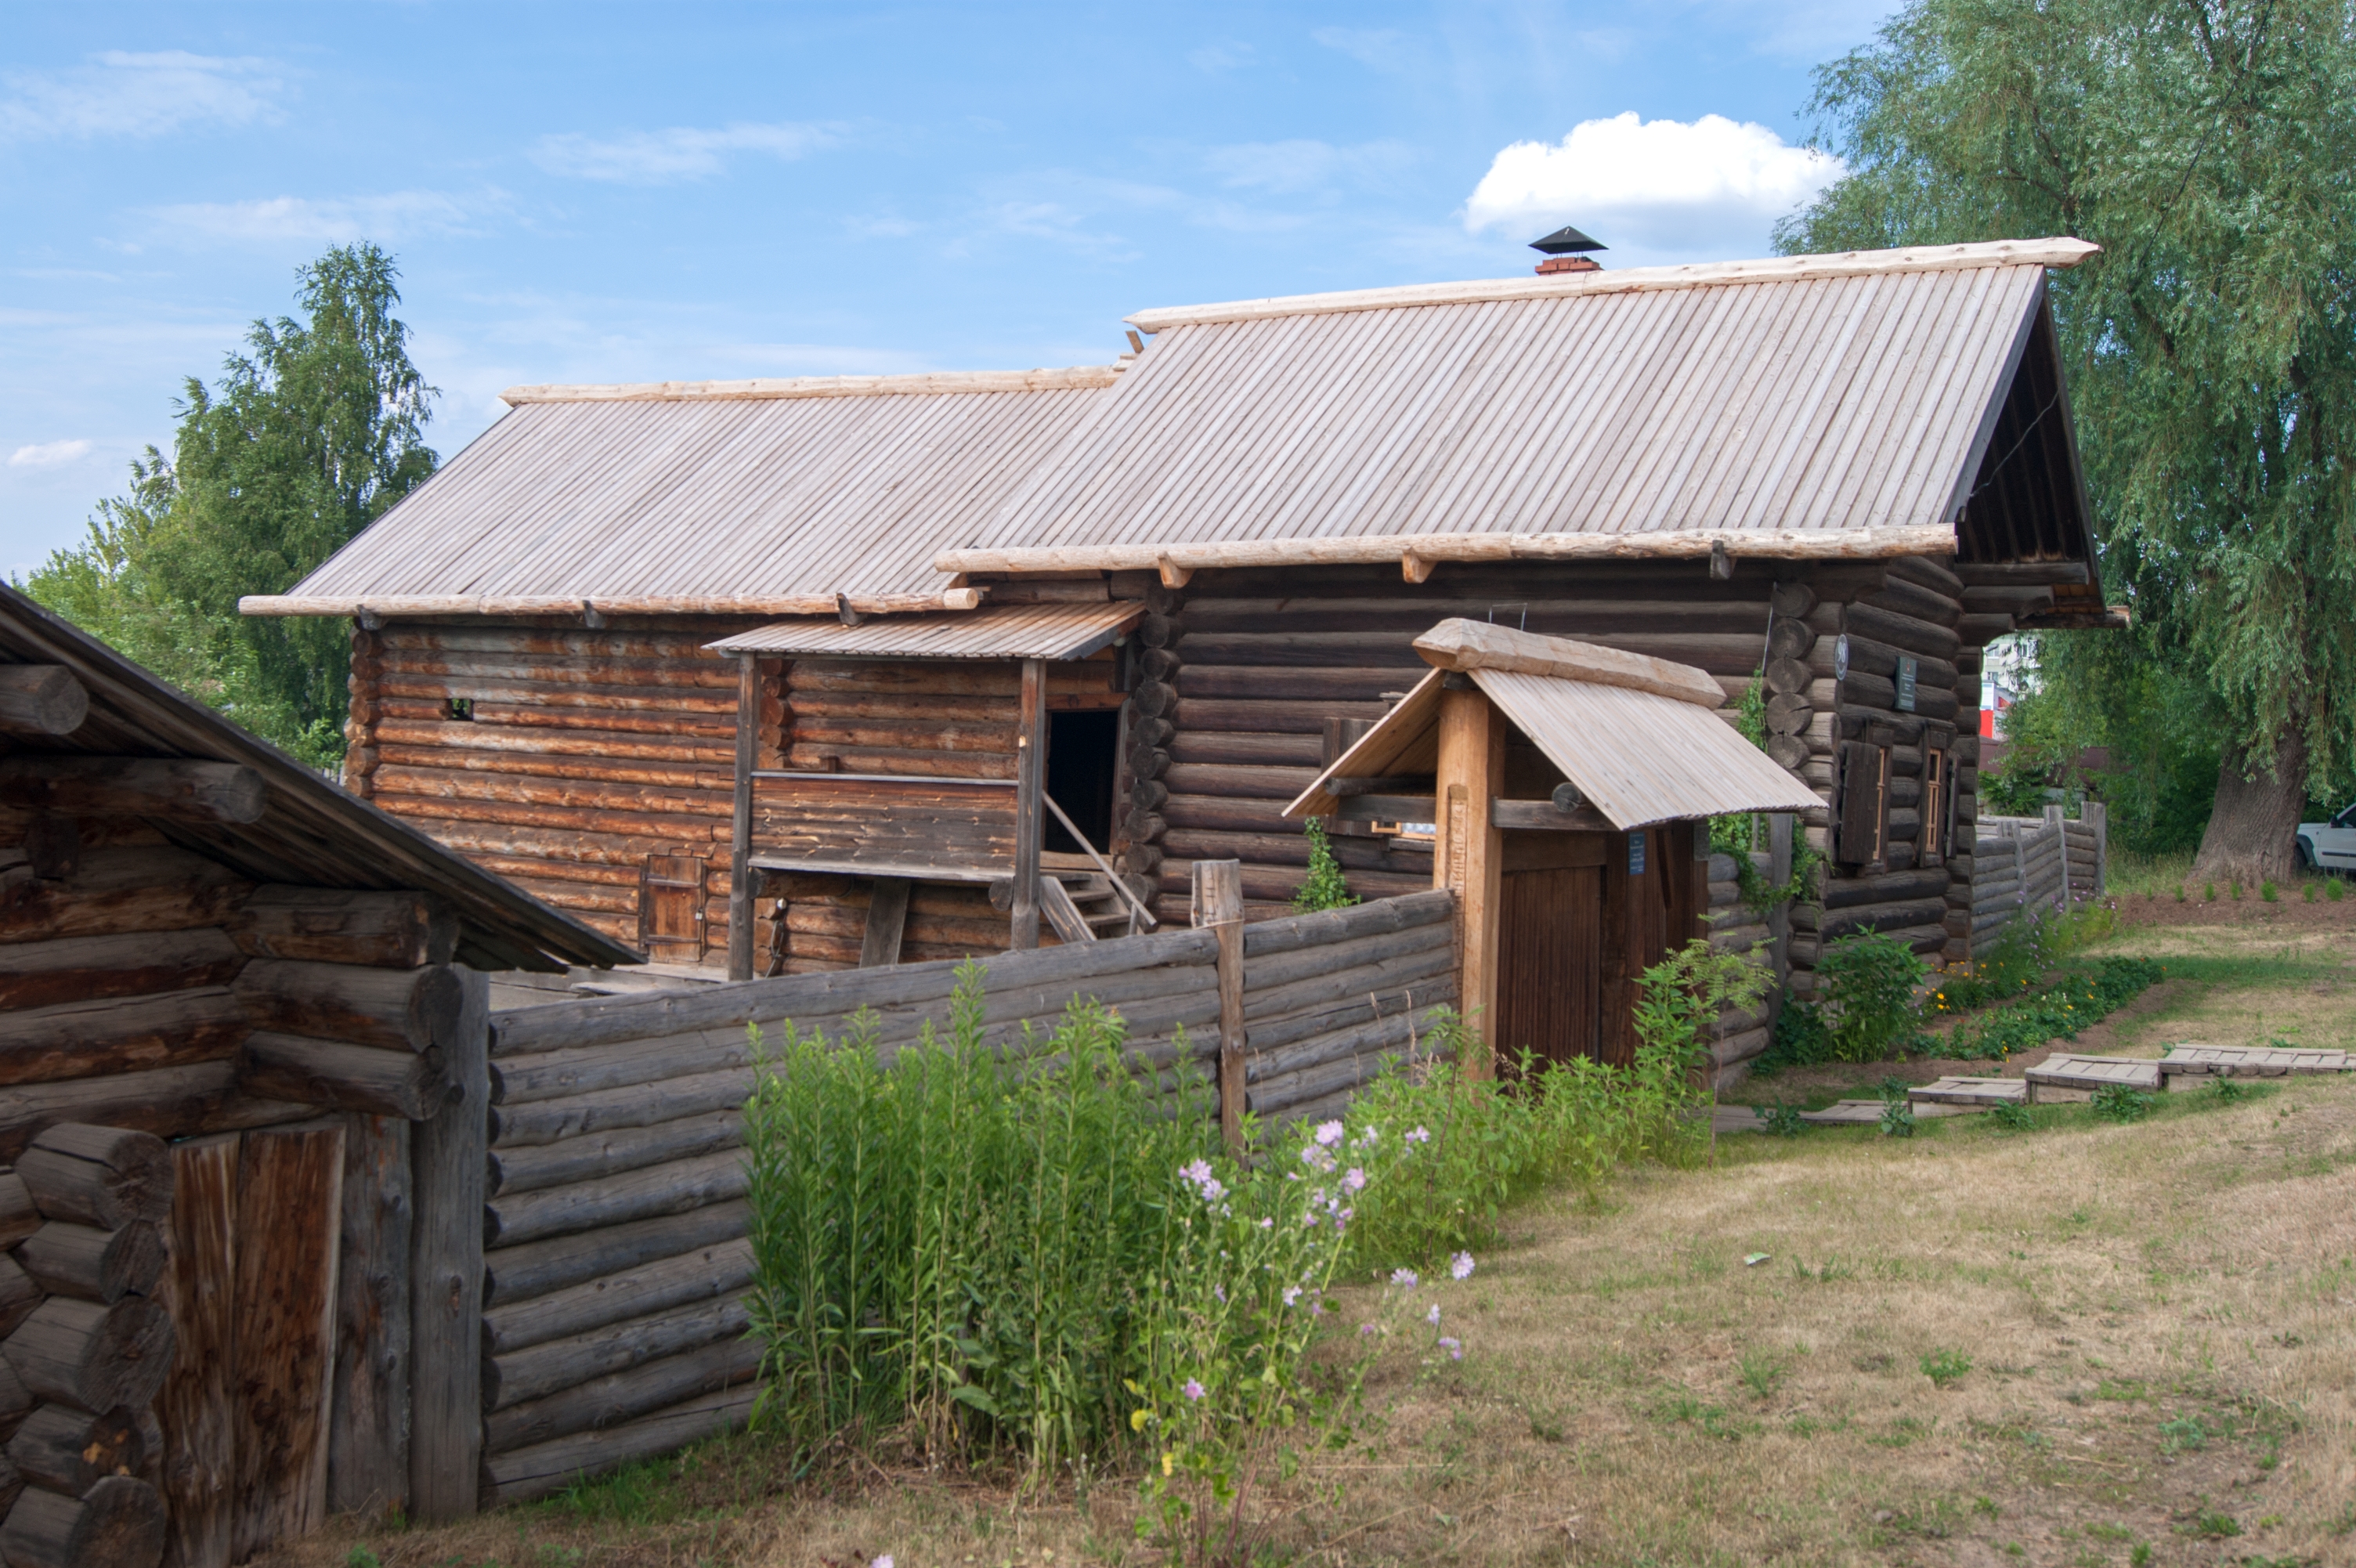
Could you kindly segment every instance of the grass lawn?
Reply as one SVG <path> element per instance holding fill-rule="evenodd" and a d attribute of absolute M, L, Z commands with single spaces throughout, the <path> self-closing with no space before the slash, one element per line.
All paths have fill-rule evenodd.
<path fill-rule="evenodd" d="M 2204 1093 L 2163 1096 L 2141 1123 L 2100 1123 L 2083 1105 L 2040 1108 L 2035 1129 L 2009 1133 L 1984 1116 L 1923 1122 L 1911 1141 L 1851 1128 L 1722 1138 L 1715 1169 L 1624 1173 L 1598 1205 L 1569 1193 L 1519 1211 L 1471 1281 L 1423 1286 L 1468 1348 L 1463 1362 L 1420 1368 L 1404 1354 L 1371 1378 L 1359 1444 L 1262 1498 L 1262 1562 L 1333 1563 L 2322 1564 L 2356 1559 L 2356 1080 L 2280 1079 L 2230 1105 Z M 1119 1477 L 1018 1506 L 1001 1486 L 905 1470 L 884 1449 L 792 1486 L 759 1441 L 736 1438 L 584 1488 L 574 1497 L 433 1531 L 336 1529 L 273 1559 L 281 1563 L 596 1568 L 608 1564 L 859 1564 L 887 1552 L 900 1567 L 1162 1562 L 1133 1541 L 1134 1486 Z M 2356 929 L 2173 925 L 2126 931 L 2103 949 L 2165 956 L 2173 979 L 2150 1005 L 2115 1016 L 2096 1047 L 2156 1054 L 2169 1041 L 2356 1045 Z"/>

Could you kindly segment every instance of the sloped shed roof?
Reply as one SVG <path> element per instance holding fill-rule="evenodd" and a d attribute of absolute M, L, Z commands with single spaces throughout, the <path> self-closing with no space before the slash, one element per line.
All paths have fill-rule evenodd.
<path fill-rule="evenodd" d="M 832 610 L 837 593 L 869 609 L 940 607 L 946 585 L 928 564 L 933 552 L 994 514 L 1018 484 L 1066 437 L 1116 371 L 1107 367 L 1023 372 L 510 389 L 512 412 L 285 596 L 247 599 L 247 614 L 580 612 L 585 603 L 611 612 L 789 613 Z"/>
<path fill-rule="evenodd" d="M 337 787 L 288 756 L 201 705 L 16 591 L 0 585 L 0 664 L 62 665 L 89 693 L 88 715 L 70 734 L 0 736 L 0 756 L 24 752 L 199 759 L 241 765 L 260 773 L 267 790 L 262 815 L 251 823 L 156 822 L 167 837 L 258 882 L 327 888 L 421 891 L 446 902 L 460 918 L 459 960 L 477 969 L 561 971 L 568 964 L 609 965 L 641 962 L 640 956 L 448 850 L 421 832 Z"/>
<path fill-rule="evenodd" d="M 1149 311 L 1130 318 L 1157 338 L 1057 455 L 937 565 L 956 572 L 1250 564 L 1291 559 L 1481 558 L 1610 553 L 1613 542 L 1669 533 L 1770 553 L 1899 553 L 1951 542 L 1990 456 L 2063 461 L 2068 470 L 2039 504 L 2058 514 L 2028 552 L 2084 555 L 2083 520 L 2063 401 L 2041 399 L 2036 420 L 2062 444 L 1990 451 L 2023 358 L 2040 341 L 2046 267 L 2072 265 L 2095 248 L 2059 240 L 1520 278 Z"/>

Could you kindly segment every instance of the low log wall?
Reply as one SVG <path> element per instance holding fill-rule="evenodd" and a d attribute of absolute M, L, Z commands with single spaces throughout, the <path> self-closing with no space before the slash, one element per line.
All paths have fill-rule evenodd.
<path fill-rule="evenodd" d="M 2031 910 L 2042 917 L 2072 904 L 2102 896 L 2106 889 L 2107 835 L 2104 806 L 2089 801 L 2082 820 L 2065 820 L 2059 806 L 2050 807 L 2043 818 L 1984 817 L 1979 821 L 1971 886 L 1971 937 L 1974 957 L 1983 956 L 2012 922 Z"/>
<path fill-rule="evenodd" d="M 755 1076 L 746 1025 L 760 1024 L 776 1042 L 786 1023 L 834 1036 L 856 1011 L 869 1009 L 886 1059 L 932 1023 L 945 1026 L 958 964 L 947 961 L 811 973 L 690 991 L 554 1003 L 494 1015 L 482 1316 L 483 1503 L 541 1497 L 586 1474 L 666 1451 L 741 1422 L 751 1409 L 760 1347 L 744 1337 L 752 1272 L 739 1115 Z M 1455 1002 L 1453 896 L 1443 889 L 1245 926 L 1240 940 L 1244 1106 L 1271 1122 L 1328 1113 L 1429 1033 L 1431 1009 Z M 1181 1051 L 1214 1078 L 1221 1044 L 1220 939 L 1207 929 L 986 957 L 985 1038 L 1001 1049 L 1055 1026 L 1074 996 L 1093 997 L 1121 1014 L 1134 1062 L 1167 1093 L 1176 1089 Z"/>

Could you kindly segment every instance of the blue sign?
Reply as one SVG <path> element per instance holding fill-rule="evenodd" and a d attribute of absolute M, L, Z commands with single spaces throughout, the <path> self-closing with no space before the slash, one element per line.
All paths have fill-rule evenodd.
<path fill-rule="evenodd" d="M 1642 877 L 1645 873 L 1645 846 L 1647 835 L 1643 831 L 1628 834 L 1628 875 L 1632 877 Z"/>
<path fill-rule="evenodd" d="M 1918 660 L 1911 657 L 1902 657 L 1898 660 L 1895 704 L 1900 712 L 1915 712 L 1918 671 Z"/>

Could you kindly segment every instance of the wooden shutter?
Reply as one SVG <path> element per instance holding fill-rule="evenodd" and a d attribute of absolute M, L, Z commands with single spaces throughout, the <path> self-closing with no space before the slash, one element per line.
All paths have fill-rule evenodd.
<path fill-rule="evenodd" d="M 1947 854 L 1946 811 L 1948 797 L 1947 753 L 1941 749 L 1925 747 L 1923 754 L 1922 786 L 1919 807 L 1918 863 L 1927 865 L 1942 862 Z"/>
<path fill-rule="evenodd" d="M 1879 861 L 1884 854 L 1889 749 L 1862 742 L 1843 742 L 1840 748 L 1834 859 L 1841 864 L 1863 865 Z"/>
<path fill-rule="evenodd" d="M 705 860 L 694 856 L 648 855 L 642 871 L 639 907 L 640 944 L 650 959 L 699 962 L 706 951 L 704 897 Z"/>

